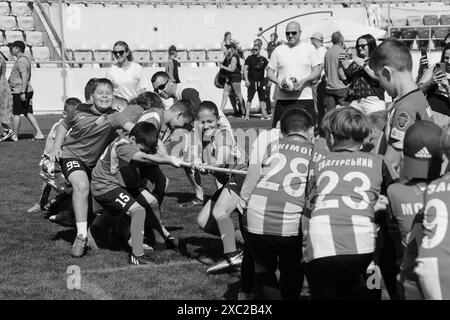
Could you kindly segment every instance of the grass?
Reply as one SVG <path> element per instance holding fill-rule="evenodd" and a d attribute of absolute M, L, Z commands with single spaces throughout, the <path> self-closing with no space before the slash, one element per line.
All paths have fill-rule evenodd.
<path fill-rule="evenodd" d="M 75 236 L 75 230 L 58 226 L 44 219 L 44 213 L 40 212 L 30 214 L 25 211 L 39 199 L 41 182 L 38 172 L 38 165 L 44 146 L 44 141 L 31 141 L 33 131 L 23 119 L 21 139 L 18 143 L 8 142 L 0 143 L 0 257 L 0 299 L 157 299 L 161 300 L 174 299 L 236 299 L 239 286 L 239 272 L 219 275 L 207 275 L 205 271 L 210 263 L 219 258 L 222 248 L 220 240 L 201 231 L 195 222 L 199 209 L 178 209 L 177 204 L 191 198 L 193 194 L 182 169 L 164 167 L 163 171 L 170 180 L 169 189 L 163 204 L 163 219 L 169 231 L 179 239 L 183 247 L 188 248 L 180 253 L 168 250 L 154 253 L 154 265 L 136 267 L 128 265 L 128 252 L 106 250 L 92 251 L 86 256 L 80 259 L 71 258 L 69 254 L 71 244 Z M 67 288 L 67 267 L 75 264 L 81 269 L 81 290 L 71 290 Z M 267 121 L 249 121 L 236 120 L 231 123 L 233 127 L 267 127 L 271 124 Z M 59 117 L 53 115 L 37 117 L 44 133 L 48 133 L 51 126 Z M 202 176 L 206 196 L 215 191 L 211 176 Z"/>

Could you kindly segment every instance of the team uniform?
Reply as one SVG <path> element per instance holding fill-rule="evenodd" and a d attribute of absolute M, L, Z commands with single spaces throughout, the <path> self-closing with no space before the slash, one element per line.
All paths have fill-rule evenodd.
<path fill-rule="evenodd" d="M 450 299 L 450 275 L 449 271 L 450 261 L 450 231 L 448 218 L 450 209 L 450 173 L 447 174 L 430 183 L 427 188 L 424 199 L 425 201 L 423 227 L 423 238 L 418 252 L 417 265 L 415 271 L 418 277 L 420 287 L 425 299 L 442 300 L 446 300 Z"/>

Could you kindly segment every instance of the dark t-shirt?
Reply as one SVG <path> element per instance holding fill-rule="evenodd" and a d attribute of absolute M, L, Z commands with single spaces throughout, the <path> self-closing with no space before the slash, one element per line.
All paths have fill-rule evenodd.
<path fill-rule="evenodd" d="M 260 56 L 251 55 L 246 58 L 245 63 L 248 67 L 248 79 L 251 81 L 263 81 L 264 79 L 264 73 L 265 69 L 268 64 L 268 60 L 264 57 Z"/>

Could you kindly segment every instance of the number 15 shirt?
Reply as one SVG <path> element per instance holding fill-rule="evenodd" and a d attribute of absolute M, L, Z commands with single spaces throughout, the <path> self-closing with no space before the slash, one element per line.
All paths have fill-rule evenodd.
<path fill-rule="evenodd" d="M 388 167 L 381 156 L 359 151 L 342 150 L 330 153 L 314 165 L 314 173 L 309 182 L 311 191 L 309 198 L 311 209 L 310 217 L 304 216 L 302 221 L 304 258 L 305 262 L 320 258 L 339 255 L 360 254 L 372 253 L 375 249 L 375 243 L 376 227 L 374 223 L 374 206 L 379 197 L 380 192 L 385 191 L 388 185 L 393 182 L 396 177 L 393 169 Z"/>

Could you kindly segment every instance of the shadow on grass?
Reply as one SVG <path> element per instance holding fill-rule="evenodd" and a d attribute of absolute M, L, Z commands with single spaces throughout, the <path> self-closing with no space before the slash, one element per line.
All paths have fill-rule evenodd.
<path fill-rule="evenodd" d="M 182 203 L 190 201 L 194 196 L 194 194 L 189 192 L 168 192 L 170 193 L 166 193 L 165 197 L 173 197 L 177 199 L 177 203 Z"/>
<path fill-rule="evenodd" d="M 77 233 L 75 229 L 67 229 L 65 230 L 60 231 L 55 235 L 53 236 L 51 240 L 54 241 L 63 240 L 71 244 L 74 242 L 76 236 L 76 232 Z"/>
<path fill-rule="evenodd" d="M 34 135 L 32 134 L 25 133 L 27 134 L 19 134 L 18 136 L 19 140 L 29 140 L 34 138 Z"/>
<path fill-rule="evenodd" d="M 222 243 L 220 239 L 216 238 L 192 236 L 193 237 L 189 237 L 180 239 L 179 246 L 179 251 L 182 255 L 192 259 L 196 259 L 203 263 L 202 258 L 209 258 L 213 260 L 218 260 L 223 257 L 223 252 Z"/>
<path fill-rule="evenodd" d="M 224 297 L 225 300 L 236 300 L 238 299 L 238 295 L 240 288 L 240 281 L 236 281 L 236 282 L 228 284 L 225 292 L 223 297 Z"/>

